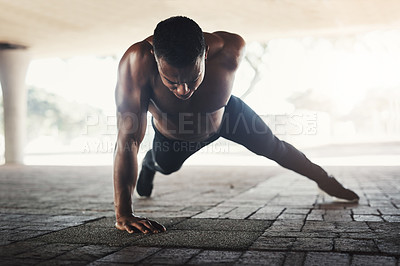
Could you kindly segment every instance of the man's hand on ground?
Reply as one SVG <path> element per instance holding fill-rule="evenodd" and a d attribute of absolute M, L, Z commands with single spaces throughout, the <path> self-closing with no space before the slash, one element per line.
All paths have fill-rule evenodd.
<path fill-rule="evenodd" d="M 129 216 L 122 216 L 118 218 L 115 225 L 117 229 L 124 231 L 127 231 L 128 233 L 141 232 L 145 234 L 150 233 L 154 233 L 165 232 L 166 228 L 162 225 L 155 221 L 147 219 L 148 218 L 131 215 Z"/>

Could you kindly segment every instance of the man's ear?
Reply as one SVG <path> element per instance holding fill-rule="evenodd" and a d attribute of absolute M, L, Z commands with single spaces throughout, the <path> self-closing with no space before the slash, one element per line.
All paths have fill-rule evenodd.
<path fill-rule="evenodd" d="M 207 59 L 209 50 L 209 46 L 207 44 L 205 52 L 205 59 Z"/>
<path fill-rule="evenodd" d="M 151 54 L 155 55 L 154 54 L 154 51 L 152 47 L 150 50 Z"/>

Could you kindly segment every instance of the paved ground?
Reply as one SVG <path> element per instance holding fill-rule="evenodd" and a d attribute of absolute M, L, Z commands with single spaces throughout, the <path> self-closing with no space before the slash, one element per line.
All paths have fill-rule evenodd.
<path fill-rule="evenodd" d="M 320 193 L 314 183 L 292 172 L 276 167 L 211 167 L 189 166 L 170 176 L 156 175 L 155 193 L 152 199 L 135 201 L 136 213 L 153 218 L 165 224 L 168 230 L 165 234 L 149 235 L 130 234 L 114 229 L 111 167 L 33 167 L 1 166 L 0 171 L 1 196 L 0 203 L 0 265 L 65 265 L 176 264 L 329 265 L 399 265 L 400 245 L 400 167 L 329 167 L 328 170 L 349 187 L 353 188 L 361 197 L 359 204 L 340 203 Z"/>

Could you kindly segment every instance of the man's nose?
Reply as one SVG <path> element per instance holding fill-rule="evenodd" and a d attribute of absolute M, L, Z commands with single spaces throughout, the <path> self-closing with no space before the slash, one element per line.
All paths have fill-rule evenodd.
<path fill-rule="evenodd" d="M 179 84 L 177 87 L 177 93 L 180 95 L 186 95 L 189 91 L 189 89 L 187 83 L 181 83 L 183 84 Z"/>

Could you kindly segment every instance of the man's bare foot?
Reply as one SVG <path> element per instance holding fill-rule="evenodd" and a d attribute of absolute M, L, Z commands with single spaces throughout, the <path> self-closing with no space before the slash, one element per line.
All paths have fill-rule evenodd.
<path fill-rule="evenodd" d="M 351 190 L 344 188 L 333 176 L 329 176 L 326 178 L 324 178 L 315 182 L 317 182 L 319 188 L 331 196 L 333 196 L 337 198 L 344 199 L 350 201 L 358 201 L 359 197 L 356 193 Z"/>

